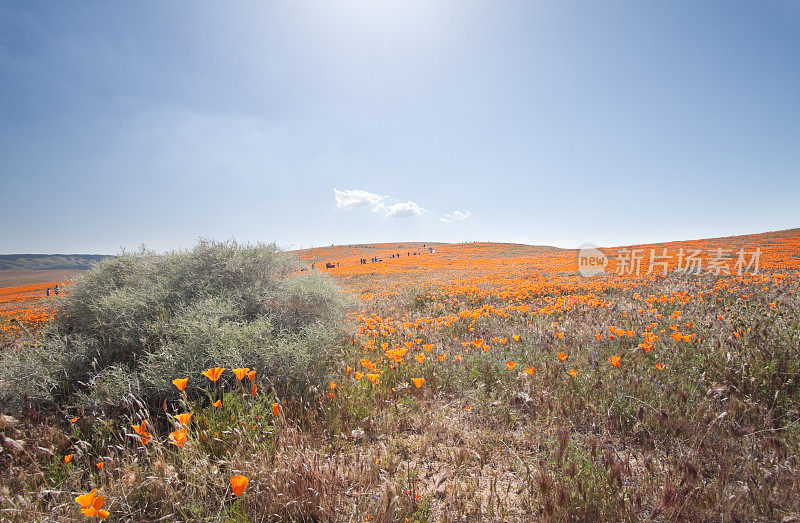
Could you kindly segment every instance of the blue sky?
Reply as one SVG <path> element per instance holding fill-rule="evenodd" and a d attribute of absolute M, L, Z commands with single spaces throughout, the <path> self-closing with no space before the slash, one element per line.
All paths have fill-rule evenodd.
<path fill-rule="evenodd" d="M 0 2 L 0 179 L 4 220 L 0 252 L 115 252 L 144 245 L 159 250 L 191 246 L 198 237 L 276 242 L 284 247 L 389 241 L 505 241 L 572 246 L 588 241 L 608 245 L 753 233 L 800 226 L 800 2 L 670 1 L 646 2 L 297 1 L 272 2 Z"/>

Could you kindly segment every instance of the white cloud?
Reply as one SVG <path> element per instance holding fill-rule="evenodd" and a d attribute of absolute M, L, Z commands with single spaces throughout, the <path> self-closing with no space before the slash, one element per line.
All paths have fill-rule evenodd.
<path fill-rule="evenodd" d="M 446 214 L 444 217 L 440 218 L 440 221 L 444 223 L 450 223 L 456 220 L 463 220 L 468 219 L 471 215 L 471 211 L 462 211 L 456 210 L 451 213 Z"/>
<path fill-rule="evenodd" d="M 370 206 L 374 212 L 377 208 L 381 208 L 386 197 L 358 189 L 341 191 L 334 188 L 334 195 L 337 209 Z"/>
<path fill-rule="evenodd" d="M 398 218 L 416 216 L 420 216 L 425 210 L 413 201 L 401 202 L 396 201 L 396 199 L 372 193 L 358 189 L 346 190 L 342 191 L 334 188 L 335 208 L 339 209 L 369 207 L 372 212 L 380 214 L 388 218 Z"/>
<path fill-rule="evenodd" d="M 401 202 L 393 204 L 387 207 L 385 216 L 391 218 L 396 218 L 414 216 L 420 216 L 424 210 L 422 207 L 411 201 Z"/>

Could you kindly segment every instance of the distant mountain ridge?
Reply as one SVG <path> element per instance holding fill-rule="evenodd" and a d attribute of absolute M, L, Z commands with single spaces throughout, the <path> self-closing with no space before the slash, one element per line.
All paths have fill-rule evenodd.
<path fill-rule="evenodd" d="M 69 269 L 82 270 L 89 269 L 93 264 L 106 258 L 113 257 L 110 255 L 86 254 L 11 254 L 7 255 L 0 255 L 0 270 L 65 270 Z"/>

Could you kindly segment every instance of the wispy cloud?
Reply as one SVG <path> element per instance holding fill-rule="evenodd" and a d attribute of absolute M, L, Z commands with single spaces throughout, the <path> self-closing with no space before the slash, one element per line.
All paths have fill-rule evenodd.
<path fill-rule="evenodd" d="M 359 189 L 339 190 L 334 188 L 335 209 L 362 208 L 368 208 L 373 212 L 380 214 L 388 218 L 397 218 L 419 216 L 426 210 L 413 201 L 400 202 L 391 197 L 380 195 Z"/>
<path fill-rule="evenodd" d="M 444 223 L 450 223 L 457 220 L 464 220 L 468 219 L 471 215 L 471 211 L 462 211 L 456 210 L 451 213 L 446 214 L 444 217 L 440 218 L 440 221 Z"/>

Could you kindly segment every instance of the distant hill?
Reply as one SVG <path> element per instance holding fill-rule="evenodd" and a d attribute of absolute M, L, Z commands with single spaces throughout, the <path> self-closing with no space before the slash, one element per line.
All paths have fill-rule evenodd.
<path fill-rule="evenodd" d="M 107 255 L 85 254 L 11 254 L 9 255 L 0 255 L 0 270 L 84 270 L 89 269 L 94 263 L 112 256 Z"/>

